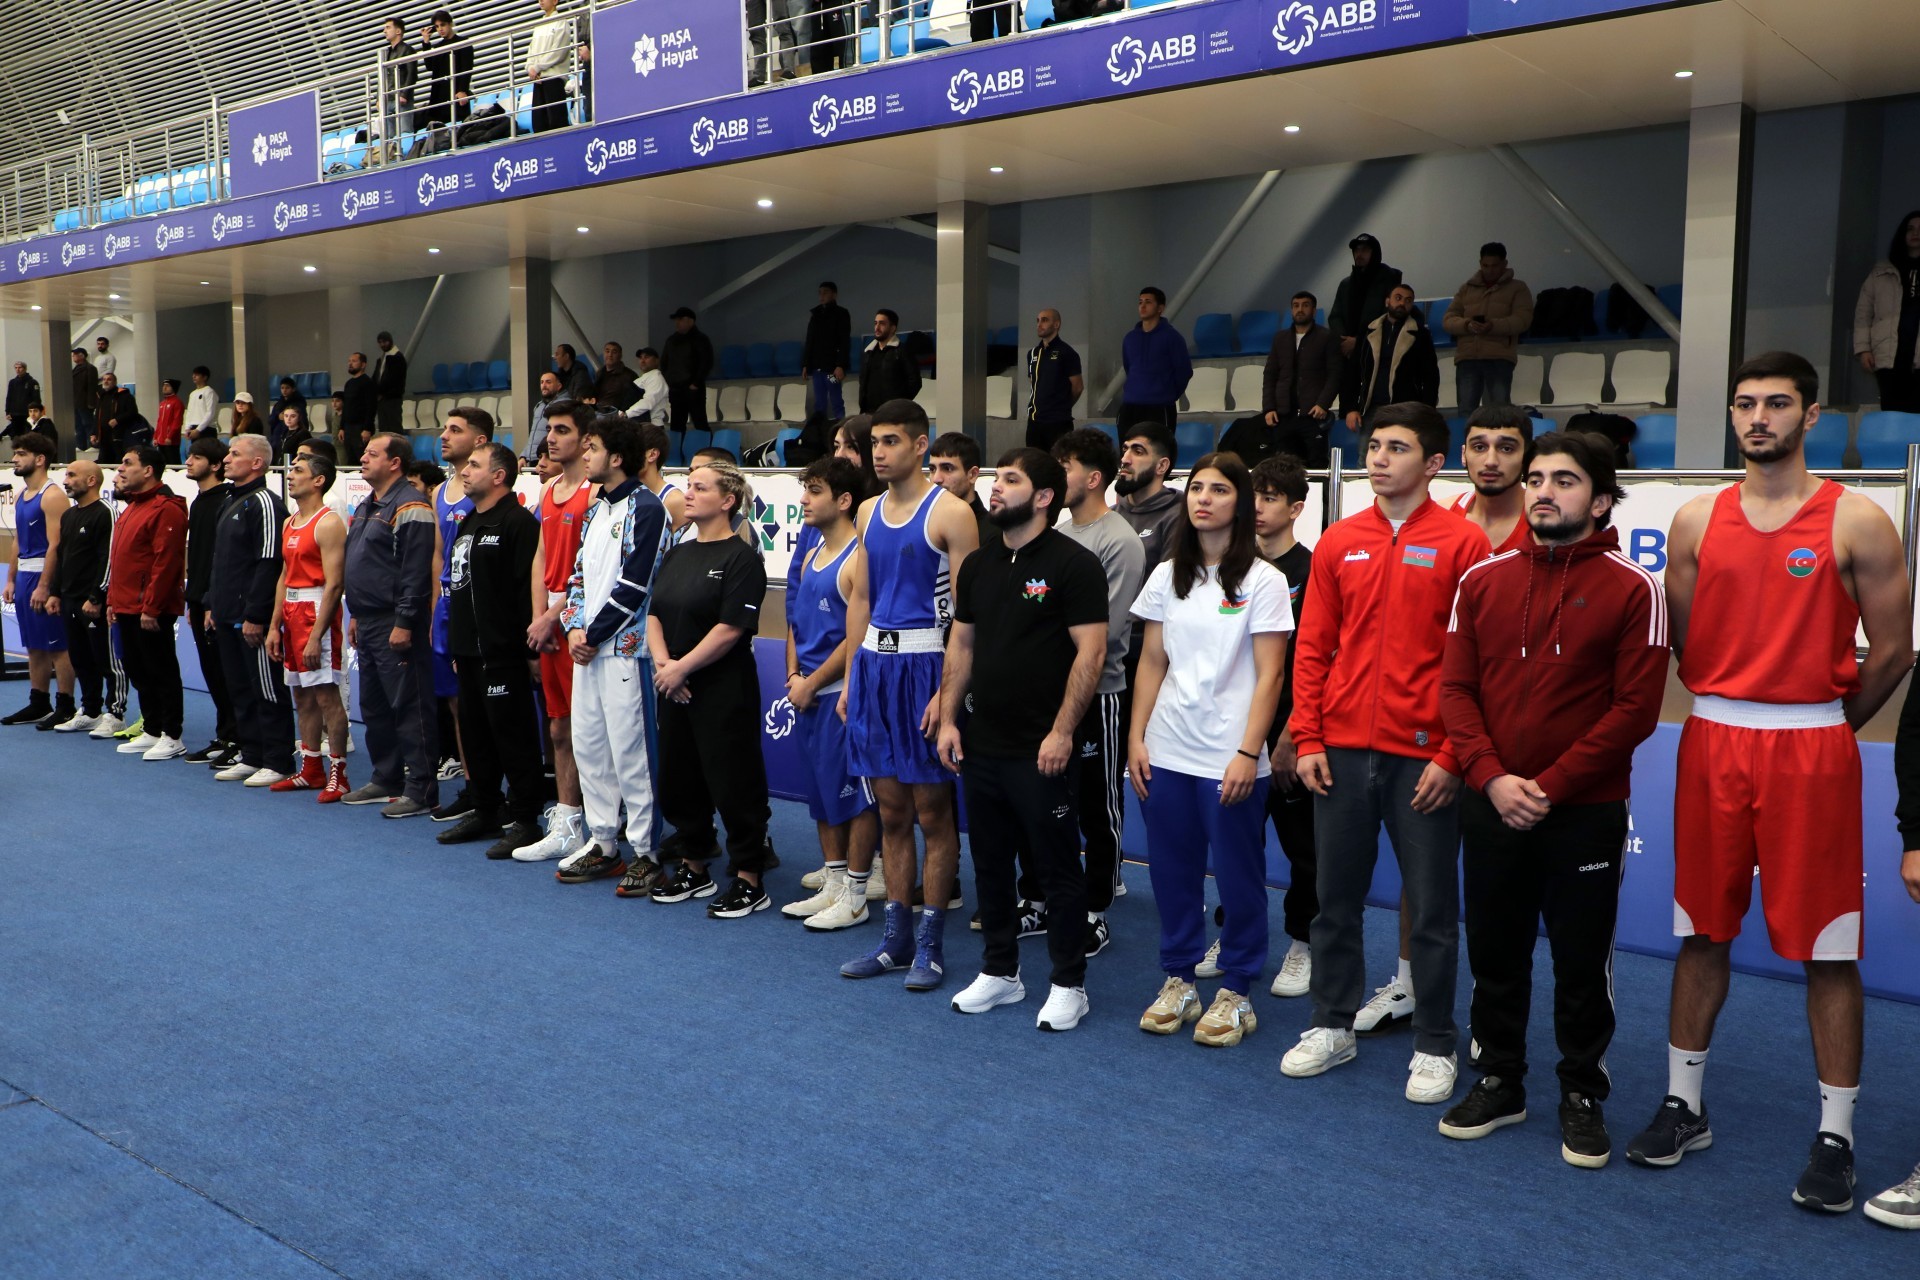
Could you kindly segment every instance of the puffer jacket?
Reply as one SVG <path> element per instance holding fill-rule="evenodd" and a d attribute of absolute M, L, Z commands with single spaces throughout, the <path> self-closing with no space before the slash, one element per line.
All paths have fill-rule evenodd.
<path fill-rule="evenodd" d="M 1902 300 L 1903 282 L 1900 271 L 1888 260 L 1883 259 L 1874 266 L 1863 283 L 1857 301 L 1854 319 L 1853 351 L 1855 355 L 1872 351 L 1877 369 L 1892 370 L 1895 359 Z"/>
<path fill-rule="evenodd" d="M 1519 338 L 1531 327 L 1533 316 L 1533 300 L 1528 286 L 1517 280 L 1511 268 L 1505 268 L 1493 282 L 1487 282 L 1479 271 L 1460 287 L 1443 318 L 1443 329 L 1457 338 L 1456 360 L 1493 359 L 1516 363 Z M 1489 332 L 1482 334 L 1469 333 L 1466 326 L 1470 318 L 1484 316 L 1490 324 Z"/>

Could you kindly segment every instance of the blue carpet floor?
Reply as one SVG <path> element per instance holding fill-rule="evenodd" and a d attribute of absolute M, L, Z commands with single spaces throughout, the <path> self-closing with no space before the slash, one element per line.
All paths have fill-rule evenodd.
<path fill-rule="evenodd" d="M 949 933 L 950 990 L 916 997 L 890 978 L 855 984 L 836 975 L 877 926 L 821 937 L 769 911 L 739 923 L 612 896 L 611 885 L 558 886 L 550 867 L 484 861 L 478 845 L 438 848 L 433 825 L 213 783 L 206 769 L 115 756 L 102 744 L 14 728 L 0 731 L 0 1105 L 0 1206 L 0 1276 L 788 1276 L 1217 1275 L 1768 1276 L 1920 1274 L 1920 1241 L 1862 1219 L 1814 1217 L 1787 1200 L 1818 1117 L 1799 986 L 1737 975 L 1707 1077 L 1717 1145 L 1673 1170 L 1574 1171 L 1559 1160 L 1547 984 L 1536 993 L 1534 1120 L 1474 1144 L 1437 1136 L 1438 1110 L 1403 1101 L 1407 1036 L 1364 1041 L 1359 1062 L 1314 1081 L 1281 1078 L 1276 1061 L 1307 1021 L 1306 1003 L 1257 995 L 1260 1031 L 1232 1051 L 1141 1035 L 1135 1019 L 1157 988 L 1154 904 L 1141 866 L 1112 916 L 1117 940 L 1091 967 L 1092 1020 L 1061 1037 L 1033 1030 L 1045 978 L 1043 941 L 1028 940 L 1029 1002 L 975 1019 L 950 1013 L 946 1001 L 977 969 L 977 934 Z M 1863 1196 L 1898 1180 L 1920 1154 L 1920 1101 L 1909 1086 L 1920 1048 L 1920 1007 L 1869 1001 L 1867 1078 L 1858 1123 Z M 1611 1125 L 1621 1147 L 1664 1091 L 1667 963 L 1621 954 Z M 789 901 L 816 854 L 803 809 L 777 802 L 775 900 Z M 1390 973 L 1394 917 L 1370 914 L 1370 971 Z M 206 737 L 207 705 L 191 698 L 190 733 Z"/>

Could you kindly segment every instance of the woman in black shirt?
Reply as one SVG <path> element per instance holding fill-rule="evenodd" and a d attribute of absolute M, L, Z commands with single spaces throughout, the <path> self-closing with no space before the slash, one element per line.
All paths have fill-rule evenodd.
<path fill-rule="evenodd" d="M 670 549 L 655 580 L 648 630 L 658 695 L 659 791 L 663 816 L 675 830 L 661 850 L 681 861 L 672 879 L 652 890 L 653 901 L 671 904 L 717 892 L 706 865 L 718 852 L 713 822 L 716 808 L 726 829 L 731 886 L 707 909 L 710 918 L 742 918 L 771 905 L 761 881 L 772 860 L 767 782 L 760 740 L 760 694 L 751 645 L 767 583 L 760 557 L 733 532 L 732 521 L 746 494 L 746 478 L 730 463 L 714 462 L 694 468 L 687 479 L 685 512 L 694 535 Z"/>

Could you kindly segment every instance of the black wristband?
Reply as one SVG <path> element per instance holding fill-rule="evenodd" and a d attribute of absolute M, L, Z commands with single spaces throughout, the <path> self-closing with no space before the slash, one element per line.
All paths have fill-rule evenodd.
<path fill-rule="evenodd" d="M 1260 757 L 1243 749 L 1236 749 L 1237 754 L 1254 761 L 1257 763 Z"/>

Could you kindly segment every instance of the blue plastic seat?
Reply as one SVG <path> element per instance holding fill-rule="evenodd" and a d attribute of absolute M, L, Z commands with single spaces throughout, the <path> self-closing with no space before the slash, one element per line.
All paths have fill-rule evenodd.
<path fill-rule="evenodd" d="M 1451 304 L 1451 297 L 1431 300 L 1425 304 L 1426 316 L 1435 348 L 1455 346 L 1455 338 L 1443 328 L 1442 321 Z"/>
<path fill-rule="evenodd" d="M 511 375 L 509 362 L 505 360 L 493 360 L 488 362 L 488 385 L 491 390 L 502 391 L 510 389 Z"/>
<path fill-rule="evenodd" d="M 801 374 L 804 356 L 804 344 L 798 341 L 785 341 L 776 345 L 774 353 L 774 372 L 776 376 L 789 377 L 796 377 Z"/>
<path fill-rule="evenodd" d="M 787 458 L 787 446 L 802 436 L 802 429 L 795 427 L 788 427 L 780 430 L 776 433 L 775 440 L 776 451 L 782 465 L 792 465 Z"/>
<path fill-rule="evenodd" d="M 1239 354 L 1265 356 L 1270 350 L 1278 334 L 1281 322 L 1279 312 L 1270 310 L 1255 310 L 1243 313 L 1240 318 L 1238 332 L 1238 350 Z"/>
<path fill-rule="evenodd" d="M 747 346 L 747 376 L 759 378 L 775 376 L 775 349 L 773 343 L 757 342 Z"/>
<path fill-rule="evenodd" d="M 722 347 L 719 353 L 719 370 L 721 379 L 740 379 L 748 376 L 748 354 L 746 346 L 735 344 Z"/>
<path fill-rule="evenodd" d="M 930 0 L 915 0 L 911 8 L 912 21 L 905 20 L 906 9 L 897 6 L 892 9 L 894 16 L 889 25 L 889 42 L 892 57 L 903 57 L 909 53 L 948 47 L 947 41 L 932 38 L 929 18 Z M 868 25 L 860 32 L 859 58 L 862 63 L 871 63 L 879 60 L 879 37 L 877 19 L 867 18 Z"/>
<path fill-rule="evenodd" d="M 1849 430 L 1848 421 L 1844 414 L 1823 414 L 1821 421 L 1804 437 L 1803 449 L 1807 465 L 1814 470 L 1838 470 L 1843 468 Z"/>
<path fill-rule="evenodd" d="M 1209 313 L 1198 316 L 1193 331 L 1194 354 L 1200 358 L 1232 356 L 1235 352 L 1232 316 L 1226 313 Z"/>
<path fill-rule="evenodd" d="M 425 462 L 438 462 L 437 454 L 438 437 L 431 435 L 417 435 L 412 438 L 412 446 L 414 459 Z"/>
<path fill-rule="evenodd" d="M 455 362 L 447 366 L 447 391 L 458 394 L 469 390 L 468 381 L 468 365 L 462 362 Z"/>
<path fill-rule="evenodd" d="M 737 461 L 742 454 L 742 436 L 740 430 L 729 428 L 718 428 L 709 433 L 710 438 L 707 447 L 716 447 L 728 450 Z"/>
<path fill-rule="evenodd" d="M 1447 418 L 1450 438 L 1450 452 L 1448 465 L 1458 465 L 1462 463 L 1468 415 L 1457 415 Z"/>
<path fill-rule="evenodd" d="M 431 381 L 433 392 L 443 395 L 451 392 L 449 365 L 444 362 L 433 364 L 431 372 Z"/>
<path fill-rule="evenodd" d="M 1900 468 L 1906 465 L 1908 444 L 1920 442 L 1920 414 L 1885 411 L 1864 414 L 1858 423 L 1857 444 L 1863 466 L 1869 468 Z"/>
<path fill-rule="evenodd" d="M 490 388 L 489 365 L 487 361 L 473 361 L 468 364 L 466 378 L 467 390 L 476 392 L 485 391 Z"/>
<path fill-rule="evenodd" d="M 313 388 L 310 398 L 315 399 L 329 399 L 332 393 L 331 386 L 331 371 L 322 370 L 311 374 L 310 378 Z"/>
<path fill-rule="evenodd" d="M 222 399 L 225 403 L 232 403 L 236 390 L 236 383 L 234 378 L 230 376 L 224 380 Z"/>
<path fill-rule="evenodd" d="M 1636 418 L 1637 431 L 1632 448 L 1638 468 L 1646 469 L 1671 469 L 1675 463 L 1677 432 L 1677 416 L 1670 413 L 1652 413 Z M 1845 438 L 1841 431 L 1841 443 L 1844 448 Z"/>
<path fill-rule="evenodd" d="M 1088 422 L 1083 424 L 1086 428 L 1098 431 L 1107 436 L 1118 450 L 1121 444 L 1115 424 L 1108 422 Z M 1031 4 L 1027 12 L 1032 13 Z"/>
<path fill-rule="evenodd" d="M 1176 468 L 1183 471 L 1191 469 L 1199 459 L 1212 452 L 1214 448 L 1214 428 L 1211 423 L 1187 421 L 1177 423 L 1175 432 L 1177 445 Z"/>
<path fill-rule="evenodd" d="M 1682 314 L 1682 284 L 1677 283 L 1658 287 L 1655 291 L 1657 299 L 1670 310 L 1675 318 L 1679 319 Z"/>
<path fill-rule="evenodd" d="M 1336 421 L 1329 429 L 1328 438 L 1329 448 L 1341 450 L 1343 471 L 1350 471 L 1364 466 L 1364 457 L 1358 436 L 1341 421 Z"/>

